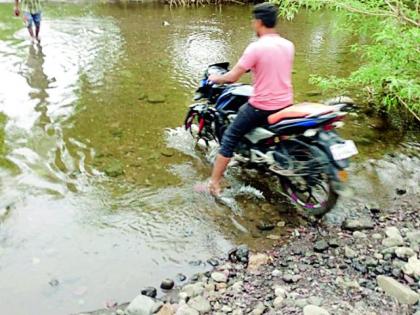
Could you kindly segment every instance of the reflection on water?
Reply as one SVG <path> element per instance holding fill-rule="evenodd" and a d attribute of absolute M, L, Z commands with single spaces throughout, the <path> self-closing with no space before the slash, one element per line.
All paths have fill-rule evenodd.
<path fill-rule="evenodd" d="M 7 218 L 0 218 L 0 295 L 10 302 L 1 311 L 11 314 L 62 314 L 100 307 L 109 299 L 124 301 L 131 299 L 144 286 L 157 285 L 162 277 L 172 277 L 180 271 L 189 274 L 204 270 L 204 264 L 189 264 L 224 252 L 234 243 L 245 242 L 259 249 L 272 243 L 255 226 L 260 219 L 272 221 L 286 220 L 289 228 L 298 222 L 286 200 L 272 193 L 273 184 L 261 180 L 261 174 L 230 168 L 226 204 L 217 203 L 207 195 L 193 192 L 194 185 L 207 179 L 213 154 L 207 154 L 195 149 L 190 137 L 179 128 L 196 84 L 208 64 L 225 60 L 235 62 L 254 35 L 250 30 L 249 7 L 202 8 L 170 10 L 166 7 L 154 4 L 94 5 L 59 5 L 47 4 L 41 45 L 28 44 L 26 30 L 3 16 L 8 34 L 4 35 L 0 28 L 0 71 L 2 78 L 0 89 L 0 109 L 7 117 L 4 156 L 14 167 L 0 167 L 0 210 L 9 207 Z M 298 100 L 308 99 L 306 92 L 315 88 L 306 83 L 309 73 L 346 75 L 355 59 L 346 50 L 355 39 L 331 33 L 332 24 L 340 19 L 335 13 L 302 14 L 293 22 L 282 22 L 279 26 L 280 33 L 296 42 L 297 52 L 294 83 Z M 372 139 L 377 132 L 360 120 L 353 120 L 345 131 L 350 138 L 362 131 Z M 376 151 L 386 144 L 376 143 L 360 149 Z M 10 12 L 10 4 L 0 4 L 0 12 Z M 272 233 L 285 234 L 286 230 L 278 227 Z M 170 27 L 163 26 L 162 21 L 169 21 Z"/>

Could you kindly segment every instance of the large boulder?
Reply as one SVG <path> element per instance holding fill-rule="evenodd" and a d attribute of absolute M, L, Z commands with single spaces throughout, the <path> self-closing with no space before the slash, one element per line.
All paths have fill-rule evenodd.
<path fill-rule="evenodd" d="M 386 276 L 381 275 L 377 277 L 378 285 L 389 295 L 397 299 L 400 303 L 412 305 L 416 303 L 419 299 L 419 295 L 408 287 L 400 283 L 394 279 Z"/>

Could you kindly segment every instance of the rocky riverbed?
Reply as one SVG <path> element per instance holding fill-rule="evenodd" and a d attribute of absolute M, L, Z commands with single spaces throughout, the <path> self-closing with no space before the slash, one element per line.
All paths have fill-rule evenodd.
<path fill-rule="evenodd" d="M 224 257 L 210 260 L 209 263 L 215 267 L 207 273 L 196 275 L 185 284 L 165 291 L 165 296 L 155 300 L 156 292 L 153 288 L 146 289 L 129 303 L 121 305 L 113 304 L 106 309 L 87 314 L 104 315 L 117 314 L 136 315 L 157 314 L 162 315 L 239 314 L 302 314 L 307 315 L 340 314 L 353 315 L 420 314 L 419 296 L 420 290 L 420 262 L 419 258 L 420 230 L 420 213 L 417 193 L 407 193 L 403 190 L 396 190 L 394 199 L 388 208 L 368 208 L 358 209 L 358 216 L 346 219 L 341 226 L 326 225 L 318 222 L 299 228 L 291 228 L 288 237 L 268 251 L 251 253 L 245 245 L 233 249 Z M 167 279 L 162 285 L 167 289 L 173 286 Z"/>

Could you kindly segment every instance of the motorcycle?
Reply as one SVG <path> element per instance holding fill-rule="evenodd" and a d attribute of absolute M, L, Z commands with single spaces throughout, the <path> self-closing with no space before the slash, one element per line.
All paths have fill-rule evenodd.
<path fill-rule="evenodd" d="M 269 116 L 267 125 L 256 128 L 244 136 L 235 150 L 234 159 L 246 166 L 268 172 L 279 179 L 284 192 L 292 201 L 300 206 L 309 214 L 320 218 L 334 207 L 340 194 L 344 190 L 348 175 L 346 170 L 349 166 L 349 158 L 359 153 L 353 140 L 343 140 L 335 130 L 343 125 L 342 121 L 346 115 L 345 109 L 353 104 L 349 98 L 339 98 L 330 104 L 306 103 L 296 104 L 285 108 Z M 191 104 L 184 123 L 185 129 L 189 130 L 197 142 L 201 141 L 208 145 L 212 141 L 221 142 L 224 132 L 235 118 L 240 107 L 247 102 L 252 93 L 252 85 L 238 83 L 221 85 L 214 84 L 207 79 L 212 73 L 221 75 L 229 71 L 229 63 L 217 63 L 209 66 L 206 71 L 194 98 L 196 102 L 203 99 L 207 101 Z"/>

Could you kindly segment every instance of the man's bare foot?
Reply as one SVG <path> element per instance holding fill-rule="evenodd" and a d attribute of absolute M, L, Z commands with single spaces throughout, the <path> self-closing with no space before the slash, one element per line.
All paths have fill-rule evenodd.
<path fill-rule="evenodd" d="M 221 187 L 219 182 L 215 182 L 211 180 L 210 179 L 208 186 L 210 194 L 214 196 L 215 197 L 219 197 L 222 191 Z"/>

